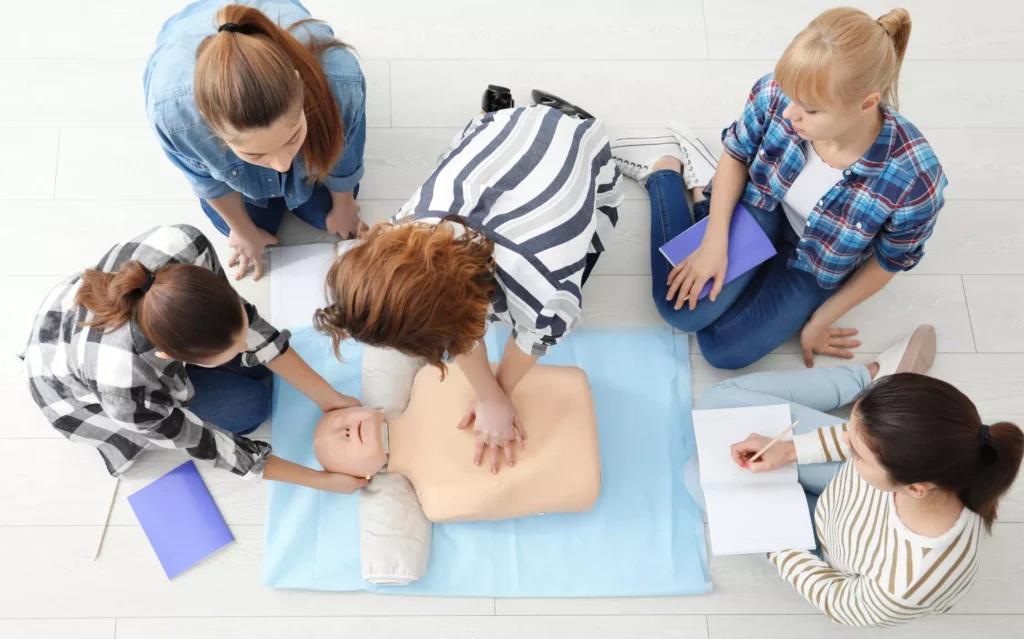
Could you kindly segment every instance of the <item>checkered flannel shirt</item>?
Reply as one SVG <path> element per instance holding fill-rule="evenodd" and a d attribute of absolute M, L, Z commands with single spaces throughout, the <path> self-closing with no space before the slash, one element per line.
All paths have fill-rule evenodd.
<path fill-rule="evenodd" d="M 132 321 L 109 333 L 80 325 L 93 315 L 74 301 L 82 280 L 79 272 L 50 291 L 36 318 L 25 356 L 31 394 L 53 426 L 68 439 L 97 447 L 111 475 L 121 475 L 148 446 L 185 449 L 193 458 L 211 461 L 215 466 L 246 477 L 260 477 L 271 446 L 229 433 L 188 411 L 194 392 L 183 363 L 157 357 L 155 348 Z M 169 264 L 194 264 L 226 277 L 210 241 L 195 228 L 183 225 L 158 227 L 113 248 L 101 259 L 95 269 L 114 273 L 127 261 L 136 260 L 152 271 Z M 244 302 L 250 325 L 246 339 L 249 348 L 242 356 L 243 366 L 258 366 L 274 359 L 288 348 L 288 332 L 279 332 L 259 316 L 254 306 Z"/>
<path fill-rule="evenodd" d="M 894 109 L 882 107 L 883 123 L 879 136 L 863 157 L 843 172 L 843 178 L 820 199 L 811 214 L 803 237 L 787 264 L 813 274 L 822 288 L 834 289 L 872 254 L 884 268 L 892 273 L 911 269 L 922 259 L 924 242 L 932 235 L 938 212 L 944 204 L 942 192 L 948 183 L 938 160 L 923 135 Z M 782 114 L 790 102 L 770 73 L 755 83 L 740 118 L 722 132 L 722 141 L 726 152 L 749 167 L 749 178 L 741 201 L 762 210 L 775 210 L 806 163 L 801 139 Z"/>

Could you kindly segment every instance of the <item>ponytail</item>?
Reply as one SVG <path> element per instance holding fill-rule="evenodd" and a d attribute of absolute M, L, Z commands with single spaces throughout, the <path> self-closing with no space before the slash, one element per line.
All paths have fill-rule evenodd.
<path fill-rule="evenodd" d="M 895 53 L 895 60 L 891 83 L 881 93 L 883 102 L 898 108 L 898 79 L 909 42 L 911 30 L 911 21 L 909 12 L 901 8 L 897 8 L 882 16 L 877 19 L 878 24 L 882 27 L 892 40 Z"/>
<path fill-rule="evenodd" d="M 1015 480 L 1024 455 L 1024 432 L 1013 423 L 1001 422 L 990 426 L 982 426 L 987 432 L 980 446 L 978 464 L 969 484 L 959 492 L 959 497 L 966 506 L 981 516 L 989 529 L 996 518 L 998 502 Z"/>
<path fill-rule="evenodd" d="M 1015 481 L 1024 453 L 1024 433 L 1014 424 L 1002 422 L 990 427 L 983 425 L 975 405 L 961 392 L 946 382 L 922 375 L 904 373 L 883 377 L 871 385 L 857 401 L 854 412 L 867 446 L 874 452 L 893 483 L 903 486 L 919 483 L 929 483 L 957 495 L 965 506 L 980 516 L 989 530 L 996 519 L 998 503 Z"/>
<path fill-rule="evenodd" d="M 306 117 L 308 130 L 302 148 L 302 154 L 311 182 L 321 182 L 330 172 L 343 150 L 344 136 L 340 111 L 319 60 L 320 55 L 329 48 L 346 45 L 340 41 L 316 42 L 311 37 L 308 47 L 256 8 L 236 4 L 222 7 L 217 15 L 218 25 L 225 28 L 206 38 L 199 46 L 194 74 L 194 95 L 200 111 L 214 130 L 223 131 L 229 127 L 237 131 L 268 127 L 301 102 Z"/>
<path fill-rule="evenodd" d="M 82 325 L 110 333 L 133 321 L 147 339 L 159 350 L 179 361 L 194 362 L 222 353 L 236 343 L 245 324 L 241 299 L 224 277 L 200 266 L 171 263 L 152 272 L 138 261 L 130 261 L 123 264 L 116 274 L 89 269 L 83 274 L 75 302 L 93 314 Z"/>
<path fill-rule="evenodd" d="M 105 332 L 111 332 L 121 327 L 135 316 L 137 306 L 143 294 L 141 290 L 150 275 L 150 271 L 137 261 L 125 262 L 116 274 L 93 270 L 85 271 L 76 299 L 76 304 L 84 306 L 93 314 L 93 318 L 81 325 L 99 329 Z"/>

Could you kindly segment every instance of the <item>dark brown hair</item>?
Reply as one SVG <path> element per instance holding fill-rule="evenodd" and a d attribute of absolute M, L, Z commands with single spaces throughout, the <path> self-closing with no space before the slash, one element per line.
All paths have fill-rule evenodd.
<path fill-rule="evenodd" d="M 130 261 L 123 264 L 116 274 L 93 270 L 85 271 L 75 302 L 86 307 L 95 316 L 83 325 L 109 332 L 119 328 L 129 321 L 134 321 L 144 335 L 156 348 L 179 361 L 193 362 L 222 353 L 236 341 L 244 325 L 241 299 L 226 279 L 201 266 L 177 264 L 169 265 L 155 270 L 150 288 L 144 294 L 141 290 L 151 273 L 139 261 Z"/>
<path fill-rule="evenodd" d="M 318 42 L 311 38 L 307 46 L 255 8 L 237 4 L 222 7 L 217 16 L 219 26 L 229 23 L 238 25 L 240 32 L 223 30 L 207 38 L 199 45 L 194 73 L 194 93 L 198 108 L 213 129 L 222 131 L 226 125 L 238 131 L 268 127 L 299 103 L 303 104 L 308 130 L 302 149 L 303 159 L 312 182 L 322 181 L 329 173 L 343 150 L 344 138 L 340 111 L 319 61 L 320 55 L 329 48 L 348 46 L 339 41 Z M 314 20 L 304 20 L 291 27 L 309 22 Z"/>
<path fill-rule="evenodd" d="M 998 502 L 1015 481 L 1024 453 L 1024 434 L 1016 425 L 1006 422 L 996 423 L 986 430 L 975 406 L 964 394 L 946 382 L 922 375 L 906 373 L 883 377 L 867 389 L 856 403 L 855 414 L 867 445 L 875 454 L 893 482 L 904 486 L 925 481 L 956 494 L 966 507 L 980 515 L 989 530 L 996 518 Z"/>
<path fill-rule="evenodd" d="M 452 222 L 435 225 L 418 223 L 379 224 L 371 230 L 363 243 L 350 249 L 332 265 L 326 280 L 328 307 L 316 311 L 314 326 L 331 337 L 337 355 L 342 341 L 350 337 L 369 345 L 393 348 L 409 356 L 420 357 L 445 372 L 444 360 L 471 351 L 484 336 L 489 305 L 496 286 L 494 276 L 493 243 L 455 218 Z"/>

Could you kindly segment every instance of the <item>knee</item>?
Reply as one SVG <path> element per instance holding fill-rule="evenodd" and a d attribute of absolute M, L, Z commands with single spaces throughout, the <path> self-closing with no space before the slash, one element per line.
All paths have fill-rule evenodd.
<path fill-rule="evenodd" d="M 665 298 L 667 291 L 655 289 L 653 293 L 654 303 L 664 321 L 677 330 L 688 333 L 696 332 L 705 327 L 708 321 L 699 314 L 700 306 L 697 311 L 690 311 L 689 307 L 684 305 L 681 309 L 674 309 L 674 302 Z"/>
<path fill-rule="evenodd" d="M 725 339 L 713 336 L 707 331 L 700 331 L 696 336 L 703 356 L 707 362 L 716 368 L 726 370 L 738 370 L 746 367 L 761 359 L 762 355 L 755 352 L 749 346 L 745 346 L 740 339 Z"/>
<path fill-rule="evenodd" d="M 695 402 L 695 408 L 701 410 L 732 407 L 736 406 L 736 402 L 731 397 L 730 392 L 736 388 L 734 381 L 730 380 L 725 380 L 714 385 L 704 391 Z"/>

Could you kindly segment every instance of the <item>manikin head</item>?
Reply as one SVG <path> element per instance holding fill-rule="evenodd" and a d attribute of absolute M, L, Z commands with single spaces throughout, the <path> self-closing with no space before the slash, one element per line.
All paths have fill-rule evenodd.
<path fill-rule="evenodd" d="M 363 407 L 355 407 L 329 411 L 319 420 L 314 433 L 314 454 L 325 471 L 369 478 L 381 470 L 388 460 L 383 443 L 383 413 Z"/>

